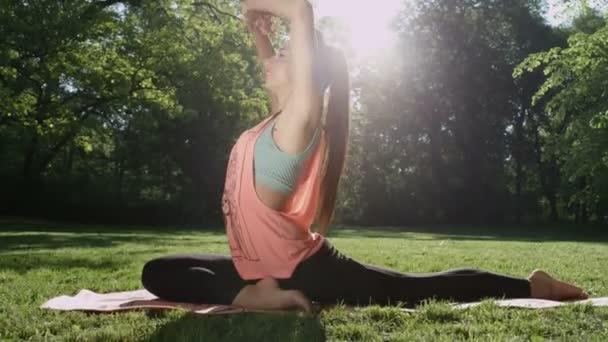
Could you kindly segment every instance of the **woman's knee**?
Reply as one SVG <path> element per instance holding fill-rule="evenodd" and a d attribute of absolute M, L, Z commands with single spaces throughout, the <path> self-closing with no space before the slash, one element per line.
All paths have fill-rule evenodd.
<path fill-rule="evenodd" d="M 447 275 L 464 275 L 462 276 L 469 275 L 477 275 L 487 273 L 489 272 L 473 268 L 466 268 L 460 267 L 462 268 L 454 268 L 443 272 L 439 272 L 439 273 L 443 273 Z"/>
<path fill-rule="evenodd" d="M 141 277 L 141 281 L 144 288 L 150 292 L 155 293 L 158 285 L 162 280 L 161 278 L 163 274 L 167 274 L 163 270 L 163 261 L 160 259 L 154 259 L 145 263 L 142 270 Z"/>

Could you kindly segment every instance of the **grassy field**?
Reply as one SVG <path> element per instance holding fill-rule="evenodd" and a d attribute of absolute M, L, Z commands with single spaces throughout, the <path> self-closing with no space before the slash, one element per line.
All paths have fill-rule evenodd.
<path fill-rule="evenodd" d="M 522 341 L 561 340 L 608 341 L 608 309 L 581 305 L 543 311 L 498 308 L 490 302 L 470 310 L 452 310 L 447 303 L 429 302 L 416 313 L 405 313 L 396 308 L 373 307 L 350 310 L 339 307 L 323 311 L 315 318 L 296 313 L 280 314 L 247 314 L 203 317 L 176 311 L 152 315 L 145 312 L 134 312 L 115 314 L 58 313 L 39 309 L 39 305 L 49 298 L 62 294 L 75 294 L 81 287 L 100 292 L 140 289 L 140 270 L 145 261 L 153 257 L 184 252 L 229 253 L 222 230 L 216 232 L 176 229 L 147 229 L 59 225 L 44 223 L 13 223 L 6 221 L 0 224 L 0 340 L 161 341 L 395 341 L 434 340 Z M 462 266 L 482 268 L 525 277 L 533 268 L 542 268 L 564 279 L 581 285 L 593 296 L 608 296 L 608 231 L 604 229 L 553 229 L 509 228 L 493 229 L 462 227 L 413 227 L 397 231 L 393 229 L 337 229 L 330 236 L 331 241 L 346 254 L 362 261 L 405 271 L 427 272 Z"/>

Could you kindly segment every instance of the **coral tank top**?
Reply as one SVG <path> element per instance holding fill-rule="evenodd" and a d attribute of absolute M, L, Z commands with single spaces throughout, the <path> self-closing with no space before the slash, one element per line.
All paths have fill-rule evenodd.
<path fill-rule="evenodd" d="M 326 142 L 324 132 L 301 173 L 290 199 L 281 211 L 274 210 L 262 202 L 256 194 L 254 180 L 254 149 L 255 141 L 274 116 L 270 116 L 255 126 L 242 133 L 232 148 L 229 159 L 224 190 L 222 198 L 222 210 L 233 262 L 241 278 L 248 280 L 270 277 L 278 279 L 289 278 L 299 263 L 315 253 L 321 247 L 324 237 L 311 231 L 310 227 L 315 218 L 319 199 L 322 166 Z"/>

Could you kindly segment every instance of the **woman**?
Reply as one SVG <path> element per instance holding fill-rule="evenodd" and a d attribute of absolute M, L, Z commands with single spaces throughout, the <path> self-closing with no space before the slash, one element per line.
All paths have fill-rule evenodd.
<path fill-rule="evenodd" d="M 345 159 L 349 127 L 349 81 L 344 54 L 326 45 L 313 27 L 313 11 L 307 0 L 247 0 L 246 10 L 249 29 L 253 32 L 259 57 L 263 60 L 266 74 L 266 86 L 271 96 L 273 114 L 241 135 L 232 149 L 229 160 L 222 206 L 232 257 L 204 254 L 168 256 L 149 261 L 144 267 L 142 277 L 143 286 L 158 297 L 181 302 L 229 304 L 252 309 L 277 309 L 298 308 L 311 312 L 311 299 L 325 305 L 341 301 L 348 304 L 388 304 L 400 302 L 413 306 L 428 298 L 471 301 L 487 298 L 541 298 L 557 300 L 587 298 L 580 288 L 555 280 L 543 271 L 535 270 L 526 280 L 469 268 L 429 274 L 408 274 L 359 263 L 339 253 L 324 237 L 333 212 L 336 194 Z M 269 39 L 271 14 L 283 17 L 290 21 L 290 42 L 275 56 Z M 313 234 L 310 227 L 316 217 L 318 228 Z"/>

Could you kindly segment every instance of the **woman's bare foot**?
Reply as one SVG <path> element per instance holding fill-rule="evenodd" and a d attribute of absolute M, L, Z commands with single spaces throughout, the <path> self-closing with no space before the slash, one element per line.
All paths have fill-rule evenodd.
<path fill-rule="evenodd" d="M 588 295 L 580 288 L 560 281 L 555 279 L 545 272 L 541 270 L 534 270 L 529 277 L 531 292 L 531 296 L 534 298 L 562 301 L 560 300 L 578 300 L 587 299 Z"/>
<path fill-rule="evenodd" d="M 295 290 L 281 290 L 276 279 L 267 278 L 260 281 L 255 285 L 249 285 L 244 287 L 235 298 L 232 304 L 240 307 L 258 310 L 272 310 L 295 309 L 300 309 L 310 313 L 312 312 L 312 305 L 302 292 Z"/>

